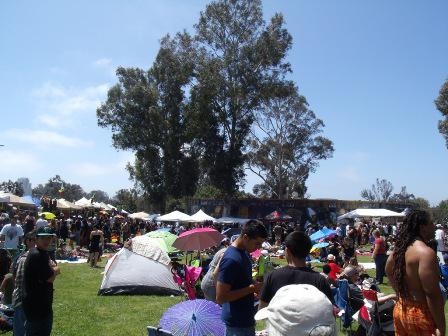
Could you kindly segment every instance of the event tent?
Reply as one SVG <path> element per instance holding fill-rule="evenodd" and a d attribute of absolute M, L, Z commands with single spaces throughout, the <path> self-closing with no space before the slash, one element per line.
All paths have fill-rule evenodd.
<path fill-rule="evenodd" d="M 145 212 L 139 212 L 131 214 L 130 213 L 129 217 L 135 219 L 147 219 L 149 216 L 149 214 Z"/>
<path fill-rule="evenodd" d="M 75 204 L 84 208 L 91 207 L 92 207 L 92 203 L 91 200 L 88 199 L 84 197 L 81 198 L 81 199 L 75 202 Z"/>
<path fill-rule="evenodd" d="M 245 218 L 227 217 L 222 217 L 216 220 L 219 223 L 230 224 L 237 223 L 241 225 L 242 225 L 248 222 L 251 219 Z"/>
<path fill-rule="evenodd" d="M 190 221 L 195 222 L 202 222 L 209 221 L 216 222 L 216 219 L 213 217 L 208 215 L 204 212 L 201 210 L 200 210 L 193 215 L 192 214 Z"/>
<path fill-rule="evenodd" d="M 82 207 L 77 205 L 62 198 L 57 200 L 57 208 L 63 210 L 78 210 L 82 209 Z"/>
<path fill-rule="evenodd" d="M 191 221 L 191 216 L 190 216 L 177 210 L 172 212 L 156 218 L 157 221 L 166 222 L 176 222 L 187 221 Z"/>
<path fill-rule="evenodd" d="M 347 218 L 352 218 L 373 217 L 404 217 L 405 215 L 404 213 L 400 213 L 385 209 L 356 209 L 338 217 L 337 219 L 339 220 Z"/>
<path fill-rule="evenodd" d="M 4 192 L 0 192 L 0 203 L 6 203 L 21 206 L 35 207 L 35 205 L 33 201 L 25 199 L 11 193 Z"/>
<path fill-rule="evenodd" d="M 123 248 L 110 259 L 106 265 L 104 275 L 98 295 L 114 295 L 118 294 L 135 295 L 181 295 L 182 293 L 178 285 L 174 282 L 170 266 L 170 259 L 167 253 L 161 249 L 159 245 L 152 239 L 146 236 L 139 236 L 132 239 L 131 249 Z"/>

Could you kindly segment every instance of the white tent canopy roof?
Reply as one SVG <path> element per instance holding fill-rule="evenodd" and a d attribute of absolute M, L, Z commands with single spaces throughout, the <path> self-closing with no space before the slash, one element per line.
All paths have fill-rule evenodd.
<path fill-rule="evenodd" d="M 84 208 L 85 207 L 92 207 L 92 204 L 90 200 L 84 197 L 81 198 L 81 199 L 75 202 L 75 204 Z"/>
<path fill-rule="evenodd" d="M 227 217 L 222 217 L 216 220 L 218 223 L 222 223 L 227 224 L 237 223 L 242 225 L 246 223 L 252 219 L 246 218 L 245 218 Z"/>
<path fill-rule="evenodd" d="M 216 219 L 213 217 L 208 215 L 200 209 L 200 210 L 193 215 L 191 217 L 190 221 L 195 222 L 202 222 L 209 221 L 216 222 Z"/>
<path fill-rule="evenodd" d="M 68 201 L 62 198 L 57 200 L 57 208 L 62 209 L 69 209 L 78 210 L 82 208 L 81 206 L 77 205 L 74 203 Z"/>
<path fill-rule="evenodd" d="M 172 212 L 156 218 L 157 221 L 178 222 L 185 221 L 191 221 L 191 216 L 190 216 L 177 210 Z"/>
<path fill-rule="evenodd" d="M 15 205 L 34 206 L 36 205 L 34 203 L 23 198 L 18 196 L 11 193 L 3 192 L 0 191 L 0 203 L 10 203 Z"/>
<path fill-rule="evenodd" d="M 147 219 L 149 216 L 149 214 L 145 212 L 139 212 L 131 214 L 130 213 L 129 217 L 135 219 Z"/>
<path fill-rule="evenodd" d="M 387 209 L 356 209 L 336 218 L 339 220 L 347 218 L 351 218 L 372 217 L 402 217 L 406 216 L 402 213 L 395 212 Z"/>

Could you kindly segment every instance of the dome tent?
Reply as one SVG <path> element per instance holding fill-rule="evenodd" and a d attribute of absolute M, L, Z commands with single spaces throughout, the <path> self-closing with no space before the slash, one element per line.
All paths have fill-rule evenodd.
<path fill-rule="evenodd" d="M 163 251 L 157 243 L 149 237 L 143 236 L 139 236 L 132 239 L 131 249 L 123 248 L 110 259 L 106 266 L 101 286 L 98 295 L 181 295 L 182 293 L 179 287 L 174 281 L 170 269 L 170 259 L 165 251 Z"/>

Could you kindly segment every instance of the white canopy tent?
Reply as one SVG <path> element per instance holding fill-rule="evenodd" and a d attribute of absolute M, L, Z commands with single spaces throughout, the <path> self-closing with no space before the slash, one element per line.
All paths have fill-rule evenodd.
<path fill-rule="evenodd" d="M 192 214 L 190 221 L 195 222 L 202 222 L 209 221 L 216 222 L 216 219 L 213 217 L 208 215 L 204 212 L 201 210 L 200 210 L 193 215 Z"/>
<path fill-rule="evenodd" d="M 35 204 L 31 201 L 29 201 L 23 198 L 18 196 L 11 193 L 4 192 L 0 192 L 0 203 L 9 203 L 14 205 L 25 206 L 31 206 L 35 207 Z"/>
<path fill-rule="evenodd" d="M 149 215 L 148 213 L 144 212 L 139 212 L 131 214 L 130 213 L 129 217 L 135 219 L 148 219 Z"/>
<path fill-rule="evenodd" d="M 230 224 L 237 223 L 241 225 L 242 225 L 246 223 L 252 219 L 246 218 L 245 218 L 227 217 L 222 217 L 216 220 L 219 223 Z"/>
<path fill-rule="evenodd" d="M 190 216 L 177 210 L 172 212 L 156 218 L 157 221 L 168 222 L 174 222 L 191 221 L 191 216 Z"/>
<path fill-rule="evenodd" d="M 108 203 L 109 204 L 105 204 L 112 210 L 116 210 L 118 209 L 114 206 Z"/>
<path fill-rule="evenodd" d="M 83 208 L 93 207 L 92 206 L 92 204 L 90 200 L 84 197 L 81 198 L 81 199 L 75 202 L 75 205 L 77 205 Z"/>
<path fill-rule="evenodd" d="M 78 210 L 82 209 L 82 207 L 66 200 L 62 198 L 57 200 L 57 208 L 61 209 L 72 210 Z"/>
<path fill-rule="evenodd" d="M 352 218 L 373 217 L 404 217 L 405 215 L 406 214 L 396 212 L 386 209 L 356 209 L 338 217 L 337 219 L 340 220 L 348 218 Z"/>

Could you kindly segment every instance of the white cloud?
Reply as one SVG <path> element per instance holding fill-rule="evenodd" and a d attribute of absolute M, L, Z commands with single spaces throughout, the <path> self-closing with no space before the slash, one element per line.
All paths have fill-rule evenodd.
<path fill-rule="evenodd" d="M 38 113 L 37 118 L 38 122 L 46 126 L 55 128 L 66 127 L 72 128 L 84 121 L 85 113 L 94 114 L 96 109 L 104 99 L 109 87 L 107 83 L 81 88 L 75 88 L 65 87 L 59 84 L 51 82 L 47 82 L 40 87 L 33 90 L 30 97 L 34 98 Z"/>
<path fill-rule="evenodd" d="M 27 176 L 31 173 L 36 171 L 40 169 L 44 166 L 42 162 L 32 153 L 24 151 L 14 151 L 1 149 L 0 153 L 1 157 L 0 171 L 0 175 L 3 176 L 3 179 L 9 179 L 14 180 L 21 176 Z"/>
<path fill-rule="evenodd" d="M 93 62 L 93 65 L 97 67 L 110 67 L 112 63 L 112 60 L 108 58 L 102 58 Z"/>
<path fill-rule="evenodd" d="M 133 163 L 135 159 L 135 154 L 130 152 L 123 152 L 120 157 L 118 161 L 106 163 L 100 163 L 88 161 L 78 162 L 75 167 L 72 168 L 72 174 L 83 178 L 94 177 L 116 176 L 118 174 L 122 174 L 125 170 L 128 162 Z"/>
<path fill-rule="evenodd" d="M 73 147 L 83 147 L 90 146 L 93 144 L 87 141 L 72 137 L 66 136 L 56 132 L 50 131 L 39 130 L 23 129 L 10 129 L 0 133 L 3 137 L 8 138 L 13 141 L 17 141 L 32 144 L 33 146 L 44 147 L 50 146 Z"/>

